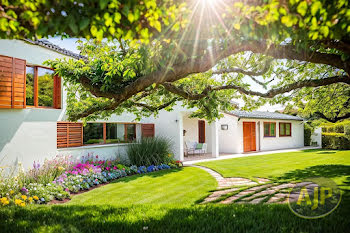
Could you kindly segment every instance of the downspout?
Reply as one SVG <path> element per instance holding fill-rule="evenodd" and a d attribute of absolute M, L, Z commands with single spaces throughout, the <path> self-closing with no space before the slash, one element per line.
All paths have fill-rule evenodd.
<path fill-rule="evenodd" d="M 261 131 L 260 126 L 260 121 L 258 121 L 258 143 L 259 145 L 258 150 L 261 151 L 261 146 L 260 133 L 260 129 Z"/>

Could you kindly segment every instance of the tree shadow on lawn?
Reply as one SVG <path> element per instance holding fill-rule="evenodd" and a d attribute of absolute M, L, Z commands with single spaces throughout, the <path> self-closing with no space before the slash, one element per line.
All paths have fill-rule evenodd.
<path fill-rule="evenodd" d="M 289 181 L 293 180 L 297 181 L 315 177 L 335 178 L 342 177 L 346 177 L 346 181 L 344 182 L 340 185 L 337 185 L 342 189 L 349 189 L 350 191 L 350 165 L 349 165 L 328 164 L 330 165 L 319 165 L 308 167 L 304 169 L 297 169 L 293 171 L 288 172 L 283 175 L 279 177 L 274 178 L 279 181 Z"/>
<path fill-rule="evenodd" d="M 287 205 L 272 204 L 246 205 L 212 205 L 179 206 L 171 205 L 146 205 L 112 206 L 99 205 L 93 206 L 74 205 L 70 206 L 45 206 L 22 208 L 11 207 L 0 209 L 0 226 L 1 232 L 90 232 L 195 232 L 289 232 L 347 232 L 350 223 L 349 212 L 349 195 L 346 195 L 346 206 L 345 201 L 331 214 L 321 219 L 309 220 L 297 217 L 290 211 Z"/>

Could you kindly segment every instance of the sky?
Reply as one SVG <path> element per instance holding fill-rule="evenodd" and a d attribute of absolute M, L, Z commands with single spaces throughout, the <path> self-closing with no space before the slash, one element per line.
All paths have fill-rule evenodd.
<path fill-rule="evenodd" d="M 77 43 L 78 38 L 74 38 L 62 39 L 59 37 L 55 37 L 47 39 L 50 41 L 50 42 L 59 46 L 62 48 L 69 50 L 75 53 L 79 53 L 79 50 L 77 50 L 77 46 L 76 41 Z M 266 111 L 273 112 L 277 110 L 283 110 L 284 108 L 284 106 L 279 104 L 278 105 L 274 105 L 272 106 L 268 104 L 267 104 L 257 109 L 260 111 Z M 259 86 L 253 82 L 249 82 L 248 80 L 248 82 L 252 87 L 254 90 L 263 92 L 264 90 Z M 238 99 L 233 100 L 238 103 L 239 103 L 240 106 L 243 106 L 245 101 Z"/>

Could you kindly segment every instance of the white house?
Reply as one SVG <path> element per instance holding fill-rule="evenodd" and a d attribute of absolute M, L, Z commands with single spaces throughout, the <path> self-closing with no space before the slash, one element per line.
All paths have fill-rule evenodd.
<path fill-rule="evenodd" d="M 43 62 L 49 59 L 64 58 L 71 58 L 78 59 L 82 57 L 46 41 L 0 40 L 0 164 L 5 165 L 20 162 L 27 168 L 32 166 L 33 161 L 42 161 L 46 158 L 50 158 L 58 154 L 64 154 L 79 157 L 90 153 L 105 158 L 109 157 L 120 156 L 123 160 L 126 156 L 125 151 L 127 144 L 144 136 L 165 136 L 172 140 L 174 156 L 180 160 L 184 160 L 184 153 L 189 142 L 203 143 L 207 145 L 206 153 L 210 153 L 213 157 L 217 157 L 224 153 L 238 153 L 304 147 L 303 118 L 278 113 L 266 112 L 247 112 L 237 111 L 230 113 L 223 113 L 223 117 L 216 121 L 211 123 L 201 119 L 196 119 L 188 117 L 194 109 L 187 109 L 178 104 L 172 112 L 162 110 L 157 117 L 149 117 L 137 122 L 132 114 L 114 115 L 107 121 L 100 121 L 90 122 L 85 126 L 81 123 L 75 123 L 67 122 L 65 113 L 66 103 L 66 94 L 60 77 L 55 76 L 53 71 L 49 68 L 44 66 Z"/>

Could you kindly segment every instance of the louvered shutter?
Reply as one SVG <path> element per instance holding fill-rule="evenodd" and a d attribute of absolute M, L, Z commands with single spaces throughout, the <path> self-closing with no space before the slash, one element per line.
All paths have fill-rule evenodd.
<path fill-rule="evenodd" d="M 57 148 L 73 147 L 82 146 L 83 142 L 83 128 L 82 123 L 61 122 L 57 122 Z"/>
<path fill-rule="evenodd" d="M 155 125 L 153 124 L 143 124 L 141 125 L 142 137 L 154 137 L 155 133 Z"/>
<path fill-rule="evenodd" d="M 26 89 L 26 61 L 22 59 L 4 56 L 0 55 L 0 108 L 26 108 L 26 95 L 25 97 Z"/>

